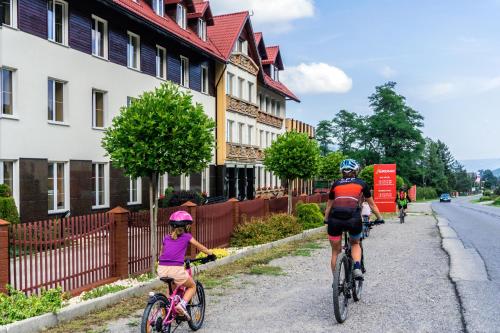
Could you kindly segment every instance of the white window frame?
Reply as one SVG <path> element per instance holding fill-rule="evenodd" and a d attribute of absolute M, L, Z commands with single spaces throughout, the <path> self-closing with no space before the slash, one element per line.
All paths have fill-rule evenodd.
<path fill-rule="evenodd" d="M 164 15 L 164 0 L 152 0 L 152 7 L 155 13 L 159 16 L 163 17 Z"/>
<path fill-rule="evenodd" d="M 16 99 L 15 101 L 16 95 L 16 70 L 12 68 L 6 67 L 0 67 L 0 118 L 16 118 Z M 4 113 L 3 106 L 3 97 L 4 93 L 3 80 L 4 71 L 7 71 L 11 73 L 11 81 L 10 83 L 12 88 L 10 94 L 11 105 L 12 113 L 10 114 Z"/>
<path fill-rule="evenodd" d="M 14 179 L 14 175 L 15 161 L 9 160 L 0 160 L 0 184 L 4 184 L 5 181 L 4 176 L 4 163 L 12 163 L 12 182 L 11 191 L 14 191 L 14 187 L 15 183 Z M 8 183 L 7 185 L 9 185 Z"/>
<path fill-rule="evenodd" d="M 201 68 L 201 92 L 205 94 L 209 94 L 209 77 L 208 66 L 204 65 L 202 65 Z"/>
<path fill-rule="evenodd" d="M 227 121 L 226 136 L 226 140 L 228 143 L 232 143 L 233 141 L 233 131 L 234 121 L 228 119 Z"/>
<path fill-rule="evenodd" d="M 187 88 L 189 88 L 190 70 L 189 64 L 189 60 L 188 58 L 184 56 L 180 56 L 180 82 L 181 86 L 183 86 Z"/>
<path fill-rule="evenodd" d="M 259 135 L 259 144 L 261 148 L 264 148 L 264 130 L 260 130 Z"/>
<path fill-rule="evenodd" d="M 69 193 L 70 189 L 69 184 L 70 184 L 69 179 L 70 174 L 69 173 L 69 163 L 61 161 L 49 161 L 48 165 L 49 164 L 54 164 L 52 179 L 53 177 L 53 187 L 54 191 L 53 196 L 54 200 L 52 204 L 52 209 L 48 209 L 48 214 L 55 214 L 64 212 L 68 211 L 70 197 Z M 64 192 L 64 208 L 57 208 L 58 187 L 57 186 L 57 164 L 63 164 L 64 168 L 64 176 L 63 180 Z"/>
<path fill-rule="evenodd" d="M 229 72 L 227 72 L 227 81 L 226 85 L 227 95 L 233 96 L 234 92 L 234 79 L 235 75 Z"/>
<path fill-rule="evenodd" d="M 93 162 L 92 164 L 96 166 L 95 170 L 97 174 L 95 176 L 93 173 L 92 177 L 95 178 L 95 190 L 94 197 L 96 204 L 92 206 L 92 209 L 96 209 L 109 208 L 109 163 L 103 162 Z M 104 177 L 104 202 L 102 203 L 99 202 L 99 196 L 98 194 L 100 190 L 99 185 L 99 175 L 100 177 L 98 165 L 103 165 Z"/>
<path fill-rule="evenodd" d="M 65 81 L 52 78 L 49 77 L 47 81 L 49 85 L 51 80 L 53 85 L 52 90 L 53 93 L 52 98 L 52 103 L 53 101 L 52 108 L 52 119 L 47 118 L 49 123 L 58 124 L 66 124 L 66 105 L 67 107 L 66 98 L 66 88 L 67 82 Z M 62 101 L 62 120 L 56 120 L 56 86 L 55 88 L 56 83 L 60 83 L 63 87 L 62 92 L 63 96 Z M 49 99 L 47 105 L 48 107 L 49 105 Z"/>
<path fill-rule="evenodd" d="M 238 99 L 239 97 L 242 101 L 244 98 L 244 87 L 245 79 L 240 77 L 238 77 Z"/>
<path fill-rule="evenodd" d="M 203 18 L 199 18 L 198 21 L 198 34 L 199 38 L 206 42 L 207 39 L 207 27 L 206 22 Z"/>
<path fill-rule="evenodd" d="M 129 199 L 127 204 L 130 205 L 137 205 L 142 204 L 142 181 L 141 177 L 137 178 L 136 181 L 136 187 L 137 185 L 136 192 L 137 199 L 136 201 L 132 201 L 132 181 L 133 181 L 131 177 L 129 177 Z"/>
<path fill-rule="evenodd" d="M 186 30 L 187 28 L 187 11 L 186 7 L 179 3 L 177 4 L 176 13 L 176 21 L 179 26 L 183 29 Z"/>
<path fill-rule="evenodd" d="M 165 80 L 167 79 L 167 55 L 166 50 L 163 46 L 156 45 L 156 59 L 155 57 L 156 63 L 156 77 Z M 163 64 L 161 64 L 160 57 L 160 53 L 163 57 Z M 161 75 L 160 70 L 161 68 L 163 71 L 163 75 Z"/>
<path fill-rule="evenodd" d="M 48 0 L 47 5 L 52 1 L 52 7 L 53 19 L 51 23 L 49 16 L 49 11 L 47 7 L 47 24 L 48 29 L 47 32 L 48 40 L 53 42 L 59 44 L 67 46 L 68 44 L 68 2 L 61 0 Z M 56 4 L 63 5 L 62 32 L 62 42 L 56 41 L 55 31 L 56 27 L 55 12 L 55 8 Z M 53 36 L 50 36 L 50 32 L 49 25 L 51 25 Z"/>
<path fill-rule="evenodd" d="M 127 46 L 127 66 L 128 68 L 136 70 L 140 70 L 141 66 L 141 56 L 140 52 L 141 48 L 141 43 L 140 36 L 132 32 L 128 31 L 127 32 L 128 39 Z M 131 58 L 132 55 L 130 46 L 132 41 L 132 39 L 137 39 L 137 48 L 135 48 L 135 52 L 134 54 L 137 59 L 137 66 L 135 67 L 133 66 L 133 62 Z"/>
<path fill-rule="evenodd" d="M 128 107 L 130 107 L 132 103 L 135 99 L 135 97 L 127 96 L 127 100 L 126 105 Z"/>
<path fill-rule="evenodd" d="M 253 137 L 254 126 L 250 125 L 247 125 L 247 131 L 248 133 L 247 138 L 248 142 L 247 143 L 248 145 L 252 145 L 252 141 Z"/>
<path fill-rule="evenodd" d="M 97 24 L 101 23 L 103 24 L 103 28 L 104 30 L 102 35 L 103 41 L 103 55 L 99 55 L 99 44 L 93 44 L 97 42 L 97 40 L 96 35 L 93 28 L 92 33 L 92 55 L 96 56 L 96 57 L 104 59 L 108 59 L 108 22 L 105 20 L 95 15 L 92 15 L 92 19 L 93 23 L 97 29 L 99 25 Z"/>
<path fill-rule="evenodd" d="M 3 25 L 8 26 L 13 28 L 17 28 L 17 0 L 10 0 L 10 24 L 4 23 L 2 23 Z"/>
<path fill-rule="evenodd" d="M 95 129 L 103 129 L 106 127 L 107 111 L 107 92 L 102 90 L 94 89 L 92 91 L 92 117 L 93 121 L 92 126 Z M 103 111 L 102 119 L 103 117 L 103 122 L 102 126 L 98 126 L 97 124 L 96 107 L 96 93 L 102 94 L 103 102 L 103 108 L 102 113 Z"/>
<path fill-rule="evenodd" d="M 241 122 L 238 123 L 237 132 L 237 136 L 238 142 L 236 143 L 243 144 L 244 144 L 244 128 L 245 124 Z"/>
<path fill-rule="evenodd" d="M 253 83 L 249 81 L 247 82 L 248 94 L 248 102 L 253 103 L 253 95 L 254 87 L 254 83 Z"/>
<path fill-rule="evenodd" d="M 163 175 L 160 175 L 158 178 L 158 196 L 160 197 L 165 194 L 165 190 L 169 187 L 168 184 L 168 175 L 167 173 Z"/>

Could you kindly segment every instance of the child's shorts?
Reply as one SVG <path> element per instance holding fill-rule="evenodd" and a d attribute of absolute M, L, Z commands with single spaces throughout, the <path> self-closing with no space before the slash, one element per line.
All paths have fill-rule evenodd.
<path fill-rule="evenodd" d="M 189 276 L 187 272 L 183 266 L 165 266 L 159 265 L 158 268 L 158 275 L 161 277 L 166 277 L 173 278 L 176 285 L 183 285 L 189 278 Z"/>

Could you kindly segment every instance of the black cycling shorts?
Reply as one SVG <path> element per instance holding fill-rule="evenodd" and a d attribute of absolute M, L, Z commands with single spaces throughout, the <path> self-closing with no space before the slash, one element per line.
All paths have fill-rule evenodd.
<path fill-rule="evenodd" d="M 349 232 L 349 236 L 353 239 L 357 239 L 361 238 L 363 225 L 362 221 L 360 216 L 357 216 L 350 219 L 345 220 L 337 219 L 330 219 L 328 222 L 328 226 L 327 230 L 331 240 L 338 239 L 342 234 L 345 231 Z"/>

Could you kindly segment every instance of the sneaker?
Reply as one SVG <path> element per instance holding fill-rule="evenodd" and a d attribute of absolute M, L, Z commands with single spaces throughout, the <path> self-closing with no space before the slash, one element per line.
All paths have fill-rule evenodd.
<path fill-rule="evenodd" d="M 175 309 L 179 315 L 185 317 L 188 322 L 191 319 L 189 314 L 187 310 L 185 305 L 181 302 L 179 302 L 175 307 Z"/>
<path fill-rule="evenodd" d="M 353 270 L 353 275 L 355 280 L 363 280 L 363 274 L 361 269 L 359 268 L 357 268 Z"/>

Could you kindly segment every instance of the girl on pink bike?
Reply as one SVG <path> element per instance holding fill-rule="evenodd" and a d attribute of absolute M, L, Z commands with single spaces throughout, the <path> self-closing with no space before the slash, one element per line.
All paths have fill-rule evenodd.
<path fill-rule="evenodd" d="M 191 244 L 201 251 L 209 256 L 213 256 L 212 252 L 193 238 L 189 231 L 193 220 L 190 214 L 184 211 L 179 211 L 174 213 L 170 217 L 169 222 L 173 229 L 171 233 L 164 238 L 162 252 L 159 258 L 158 275 L 161 277 L 168 277 L 174 279 L 175 286 L 184 286 L 186 289 L 182 300 L 176 305 L 175 310 L 180 314 L 186 317 L 190 321 L 187 305 L 196 292 L 196 285 L 193 279 L 188 273 L 184 267 L 184 261 L 188 247 Z"/>

